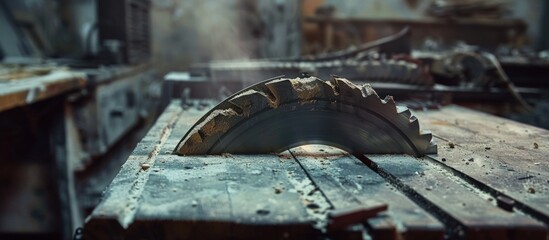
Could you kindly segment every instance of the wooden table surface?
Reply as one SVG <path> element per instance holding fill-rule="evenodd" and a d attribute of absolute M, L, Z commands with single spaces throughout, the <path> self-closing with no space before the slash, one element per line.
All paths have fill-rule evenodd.
<path fill-rule="evenodd" d="M 50 98 L 69 91 L 84 87 L 86 83 L 86 75 L 83 73 L 62 69 L 57 70 L 53 70 L 45 75 L 29 77 L 21 79 L 0 82 L 0 111 L 4 111 L 16 107 L 34 103 L 45 99 Z"/>
<path fill-rule="evenodd" d="M 329 146 L 303 146 L 278 154 L 255 155 L 189 156 L 185 157 L 172 155 L 173 149 L 193 123 L 208 110 L 191 108 L 183 111 L 176 100 L 165 111 L 145 138 L 140 142 L 104 194 L 103 200 L 88 218 L 84 227 L 84 239 L 161 239 L 216 239 L 223 238 L 246 239 L 294 239 L 332 237 L 330 238 L 355 239 L 367 235 L 373 239 L 442 239 L 446 236 L 452 239 L 547 239 L 549 220 L 549 131 L 456 106 L 448 106 L 438 110 L 415 112 L 423 129 L 431 129 L 438 144 L 438 154 L 419 158 L 403 155 L 377 155 L 353 156 Z M 326 231 L 327 215 L 330 211 L 372 206 L 382 203 L 388 204 L 388 210 L 360 224 L 336 231 Z"/>

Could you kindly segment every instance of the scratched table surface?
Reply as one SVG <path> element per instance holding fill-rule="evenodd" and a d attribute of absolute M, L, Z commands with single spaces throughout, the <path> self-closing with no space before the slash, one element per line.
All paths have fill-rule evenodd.
<path fill-rule="evenodd" d="M 209 109 L 190 108 L 183 110 L 175 100 L 164 112 L 146 136 L 137 146 L 109 187 L 105 190 L 103 199 L 85 222 L 83 239 L 327 239 L 548 239 L 549 211 L 549 131 L 456 106 L 447 106 L 441 109 L 415 113 L 423 129 L 431 130 L 438 145 L 438 154 L 417 158 L 405 155 L 375 155 L 353 156 L 332 147 L 307 145 L 276 154 L 255 155 L 179 156 L 171 154 L 178 142 L 197 119 Z M 388 204 L 388 210 L 366 220 L 354 222 L 343 228 L 330 229 L 328 214 L 334 211 L 373 206 L 381 204 Z"/>

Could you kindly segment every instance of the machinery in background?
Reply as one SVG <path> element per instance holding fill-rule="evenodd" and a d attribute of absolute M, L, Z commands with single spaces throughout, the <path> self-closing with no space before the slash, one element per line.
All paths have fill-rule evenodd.
<path fill-rule="evenodd" d="M 102 189 L 116 173 L 119 166 L 148 127 L 154 120 L 160 108 L 159 101 L 161 87 L 155 72 L 146 63 L 136 66 L 116 66 L 93 69 L 69 69 L 58 66 L 36 75 L 25 72 L 25 67 L 18 67 L 20 78 L 14 78 L 15 72 L 10 75 L 10 79 L 0 81 L 0 141 L 2 145 L 2 164 L 7 167 L 0 173 L 0 177 L 6 183 L 5 192 L 1 194 L 0 238 L 10 236 L 40 238 L 70 238 L 76 227 L 81 226 L 85 216 L 98 203 Z M 32 172 L 36 172 L 28 180 L 25 176 Z M 0 69 L 4 70 L 10 68 L 4 65 Z"/>
<path fill-rule="evenodd" d="M 99 45 L 107 50 L 107 52 L 112 54 L 112 61 L 132 64 L 141 62 L 150 58 L 151 54 L 150 19 L 150 0 L 127 0 L 119 1 L 97 0 L 97 25 L 99 33 Z"/>
<path fill-rule="evenodd" d="M 549 89 L 547 82 L 543 79 L 525 81 L 527 72 L 523 69 L 534 69 L 538 72 L 549 72 L 549 63 L 540 58 L 521 62 L 518 67 L 516 59 L 490 53 L 479 48 L 462 44 L 452 48 L 440 48 L 420 50 L 412 50 L 409 43 L 410 31 L 406 28 L 397 34 L 340 51 L 298 58 L 280 59 L 269 59 L 246 61 L 220 61 L 194 65 L 188 73 L 172 73 L 165 76 L 166 91 L 172 91 L 165 95 L 177 98 L 207 98 L 222 99 L 241 89 L 264 79 L 277 76 L 298 77 L 304 73 L 328 79 L 332 76 L 345 76 L 350 80 L 357 83 L 371 83 L 380 94 L 387 94 L 395 96 L 413 109 L 433 108 L 453 102 L 508 117 L 522 116 L 526 114 L 544 117 L 535 106 L 543 105 Z M 549 127 L 544 121 L 529 122 L 539 126 Z"/>
<path fill-rule="evenodd" d="M 150 14 L 150 0 L 127 0 L 119 1 L 97 0 L 69 1 L 61 3 L 56 1 L 46 2 L 26 2 L 1 0 L 0 5 L 1 9 L 0 13 L 2 36 L 8 36 L 0 41 L 0 59 L 8 63 L 36 63 L 43 59 L 47 59 L 51 62 L 77 67 L 96 67 L 101 65 L 122 64 L 138 64 L 148 60 L 151 55 Z"/>

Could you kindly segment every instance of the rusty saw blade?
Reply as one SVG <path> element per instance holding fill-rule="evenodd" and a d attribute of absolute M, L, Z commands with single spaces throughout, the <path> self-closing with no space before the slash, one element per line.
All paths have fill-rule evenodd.
<path fill-rule="evenodd" d="M 226 153 L 243 154 L 275 153 L 306 144 L 323 144 L 337 147 L 353 154 L 408 154 L 416 156 L 437 152 L 437 147 L 432 141 L 432 135 L 428 132 L 420 132 L 419 122 L 406 107 L 397 107 L 392 97 L 380 98 L 369 84 L 359 86 L 343 78 L 334 77 L 329 81 L 324 81 L 315 77 L 305 77 L 292 79 L 284 78 L 269 80 L 253 85 L 226 99 L 203 116 L 186 134 L 175 149 L 175 153 L 181 155 L 201 155 Z"/>

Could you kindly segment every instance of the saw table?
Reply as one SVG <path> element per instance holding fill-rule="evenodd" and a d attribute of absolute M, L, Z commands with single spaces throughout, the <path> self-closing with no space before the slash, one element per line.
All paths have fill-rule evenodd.
<path fill-rule="evenodd" d="M 421 127 L 432 131 L 439 153 L 418 158 L 407 155 L 366 155 L 354 156 L 328 146 L 301 146 L 278 154 L 244 155 L 179 156 L 172 153 L 179 141 L 197 120 L 213 106 L 204 102 L 183 109 L 179 101 L 173 101 L 133 152 L 104 193 L 103 199 L 86 221 L 83 232 L 84 239 L 283 239 L 364 239 L 541 239 L 548 239 L 549 216 L 549 131 L 453 105 L 436 110 L 413 112 L 421 121 Z M 386 204 L 387 210 L 366 218 L 356 217 L 381 204 Z"/>

